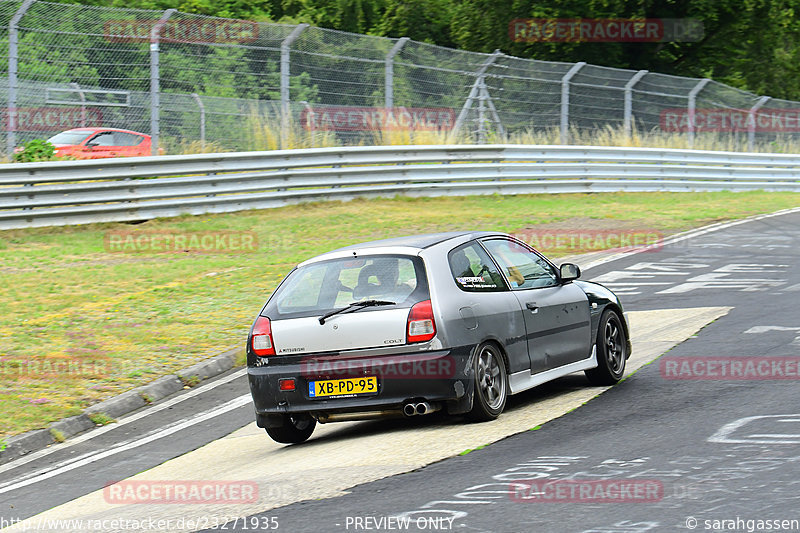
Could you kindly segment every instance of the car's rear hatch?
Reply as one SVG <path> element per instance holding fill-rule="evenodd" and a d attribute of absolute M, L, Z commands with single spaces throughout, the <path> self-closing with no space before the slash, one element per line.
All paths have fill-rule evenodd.
<path fill-rule="evenodd" d="M 429 301 L 430 297 L 423 261 L 418 256 L 402 255 L 371 255 L 333 259 L 301 265 L 291 273 L 272 296 L 261 314 L 270 320 L 272 340 L 276 356 L 334 352 L 359 349 L 395 346 L 428 338 L 424 334 L 435 329 Z"/>

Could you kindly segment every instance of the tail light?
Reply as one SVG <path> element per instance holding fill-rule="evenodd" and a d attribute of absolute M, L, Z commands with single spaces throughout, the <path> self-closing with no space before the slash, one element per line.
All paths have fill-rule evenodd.
<path fill-rule="evenodd" d="M 289 392 L 295 391 L 296 386 L 294 378 L 283 378 L 279 380 L 279 390 Z"/>
<path fill-rule="evenodd" d="M 415 304 L 411 309 L 408 316 L 407 325 L 407 339 L 409 343 L 420 342 L 431 340 L 435 336 L 436 332 L 431 300 L 427 300 Z"/>
<path fill-rule="evenodd" d="M 252 332 L 252 341 L 251 341 L 253 352 L 257 355 L 263 357 L 276 354 L 272 337 L 270 320 L 264 316 L 259 316 L 254 324 Z"/>

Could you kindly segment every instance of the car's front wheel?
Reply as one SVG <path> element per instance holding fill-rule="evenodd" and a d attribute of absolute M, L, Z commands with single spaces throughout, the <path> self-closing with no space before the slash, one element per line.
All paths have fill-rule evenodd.
<path fill-rule="evenodd" d="M 295 444 L 304 442 L 310 437 L 314 430 L 316 425 L 316 420 L 309 415 L 305 414 L 300 414 L 296 415 L 289 415 L 285 416 L 283 425 L 275 427 L 269 427 L 265 430 L 271 438 L 277 442 L 287 444 Z"/>
<path fill-rule="evenodd" d="M 624 374 L 627 356 L 627 340 L 625 331 L 619 316 L 615 311 L 608 309 L 603 312 L 598 329 L 596 343 L 596 354 L 599 366 L 585 371 L 585 375 L 593 385 L 604 386 L 612 385 L 618 382 Z"/>
<path fill-rule="evenodd" d="M 508 387 L 507 372 L 502 354 L 497 346 L 492 343 L 485 343 L 478 347 L 473 366 L 475 385 L 475 389 L 472 409 L 468 414 L 469 418 L 478 421 L 487 421 L 495 419 L 503 412 L 506 403 Z"/>

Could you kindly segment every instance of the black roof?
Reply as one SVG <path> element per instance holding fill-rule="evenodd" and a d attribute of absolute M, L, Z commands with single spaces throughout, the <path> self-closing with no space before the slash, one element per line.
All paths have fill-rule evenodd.
<path fill-rule="evenodd" d="M 466 236 L 471 236 L 477 238 L 482 236 L 495 234 L 496 233 L 483 231 L 477 232 L 462 231 L 458 232 L 449 232 L 415 235 L 379 240 L 361 243 L 337 249 L 333 252 L 376 247 L 393 246 L 404 246 L 423 249 L 457 237 Z"/>

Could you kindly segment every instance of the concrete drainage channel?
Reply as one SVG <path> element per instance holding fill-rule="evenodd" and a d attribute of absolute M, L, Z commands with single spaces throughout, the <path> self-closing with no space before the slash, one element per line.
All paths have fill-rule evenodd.
<path fill-rule="evenodd" d="M 195 385 L 200 382 L 216 377 L 234 368 L 237 356 L 243 352 L 244 347 L 237 347 L 183 369 L 174 374 L 162 377 L 146 385 L 135 388 L 89 407 L 83 413 L 50 424 L 47 428 L 31 431 L 9 438 L 5 449 L 0 452 L 0 464 L 6 463 L 35 451 L 45 448 L 93 428 L 99 425 L 92 419 L 116 419 L 179 392 L 190 384 Z"/>

